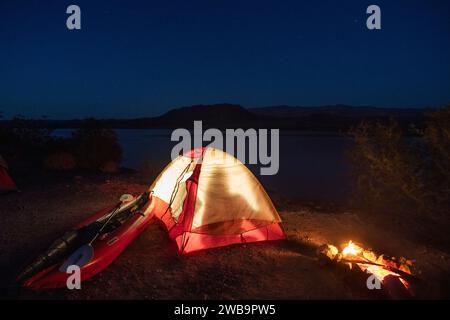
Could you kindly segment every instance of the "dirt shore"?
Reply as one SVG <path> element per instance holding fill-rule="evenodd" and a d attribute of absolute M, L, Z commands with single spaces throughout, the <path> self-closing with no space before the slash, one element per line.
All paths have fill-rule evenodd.
<path fill-rule="evenodd" d="M 96 211 L 114 202 L 124 193 L 140 194 L 147 186 L 133 172 L 114 175 L 54 175 L 47 174 L 24 187 L 21 192 L 0 196 L 0 278 L 1 298 L 38 299 L 380 299 L 387 298 L 383 291 L 367 289 L 365 281 L 345 269 L 320 265 L 315 257 L 315 247 L 323 243 L 342 244 L 350 239 L 362 243 L 376 251 L 415 260 L 416 267 L 420 272 L 420 281 L 412 286 L 416 298 L 450 298 L 450 256 L 447 252 L 411 239 L 393 228 L 389 220 L 384 226 L 361 213 L 350 212 L 340 209 L 333 212 L 318 208 L 312 208 L 301 203 L 285 205 L 281 200 L 276 200 L 288 239 L 284 241 L 239 245 L 203 251 L 183 256 L 178 255 L 175 245 L 161 226 L 155 221 L 135 240 L 111 266 L 98 275 L 82 284 L 82 289 L 70 291 L 66 289 L 34 292 L 18 288 L 12 280 L 23 265 L 69 228 Z"/>

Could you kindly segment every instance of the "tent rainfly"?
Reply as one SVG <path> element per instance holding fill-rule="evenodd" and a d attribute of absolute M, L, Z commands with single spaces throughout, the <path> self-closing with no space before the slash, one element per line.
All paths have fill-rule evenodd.
<path fill-rule="evenodd" d="M 266 192 L 256 178 L 244 164 L 234 157 L 220 150 L 208 147 L 193 150 L 177 158 L 168 165 L 161 173 L 149 189 L 153 191 L 153 200 L 149 210 L 165 224 L 170 236 L 176 243 L 181 253 L 186 253 L 203 249 L 218 247 L 239 243 L 285 239 L 285 235 L 280 225 L 281 221 L 280 217 Z"/>
<path fill-rule="evenodd" d="M 0 194 L 18 190 L 14 182 L 8 173 L 8 167 L 6 161 L 0 156 Z"/>

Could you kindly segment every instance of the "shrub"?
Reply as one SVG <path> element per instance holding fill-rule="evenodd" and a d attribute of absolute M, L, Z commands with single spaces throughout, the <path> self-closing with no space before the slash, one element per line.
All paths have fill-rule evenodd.
<path fill-rule="evenodd" d="M 104 163 L 100 166 L 100 171 L 104 173 L 115 173 L 119 171 L 119 167 L 117 162 L 112 161 L 108 161 Z"/>
<path fill-rule="evenodd" d="M 102 168 L 106 163 L 111 162 L 118 164 L 120 163 L 122 156 L 122 151 L 116 135 L 114 131 L 110 129 L 101 129 L 94 120 L 88 120 L 83 128 L 77 130 L 73 133 L 72 137 L 75 155 L 79 168 L 92 169 L 97 170 Z"/>
<path fill-rule="evenodd" d="M 55 144 L 55 140 L 50 129 L 41 128 L 38 121 L 33 120 L 22 117 L 16 117 L 10 121 L 0 122 L 0 153 L 7 154 L 13 159 L 14 167 L 29 168 L 33 167 L 37 164 L 41 165 L 43 162 L 44 156 L 50 152 Z"/>
<path fill-rule="evenodd" d="M 48 170 L 63 171 L 67 171 L 72 170 L 76 167 L 76 162 L 75 158 L 72 154 L 65 152 L 56 152 L 58 153 L 53 153 L 49 155 L 45 158 L 44 163 L 45 168 L 50 169 Z"/>
<path fill-rule="evenodd" d="M 426 149 L 426 153 L 424 160 L 426 166 L 427 184 L 430 191 L 429 193 L 430 203 L 437 210 L 446 209 L 444 213 L 449 213 L 450 201 L 450 106 L 428 114 L 428 118 L 423 136 Z"/>
<path fill-rule="evenodd" d="M 40 128 L 36 121 L 29 119 L 27 119 L 21 116 L 17 116 L 11 120 L 9 126 L 5 128 L 5 133 L 10 142 L 28 147 L 39 148 L 51 143 L 53 139 L 52 135 L 52 129 Z"/>
<path fill-rule="evenodd" d="M 392 120 L 388 123 L 374 122 L 363 122 L 349 132 L 355 143 L 350 153 L 350 157 L 353 167 L 355 203 L 368 209 L 387 211 L 398 210 L 411 213 L 434 215 L 448 214 L 448 209 L 450 194 L 449 189 L 450 181 L 449 177 L 450 159 L 450 106 L 428 114 L 424 130 L 415 132 L 420 135 L 414 137 L 406 135 L 400 128 L 397 122 Z"/>

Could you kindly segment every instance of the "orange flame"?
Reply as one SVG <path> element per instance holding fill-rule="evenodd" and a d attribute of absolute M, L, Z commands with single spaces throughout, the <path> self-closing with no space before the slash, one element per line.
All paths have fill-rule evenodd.
<path fill-rule="evenodd" d="M 374 275 L 378 280 L 382 282 L 386 276 L 391 275 L 398 276 L 403 285 L 407 288 L 409 288 L 409 283 L 405 280 L 399 276 L 399 274 L 388 269 L 382 266 L 360 263 L 355 263 L 362 271 L 367 272 Z M 352 256 L 360 258 L 368 261 L 366 262 L 379 263 L 376 261 L 372 261 L 367 258 L 366 257 L 364 249 L 355 244 L 350 240 L 347 245 L 342 251 L 342 256 L 346 257 L 347 256 Z M 350 268 L 351 268 L 352 263 L 348 263 Z"/>
<path fill-rule="evenodd" d="M 347 246 L 343 249 L 342 254 L 344 257 L 348 255 L 353 255 L 355 256 L 361 253 L 362 251 L 362 249 L 358 246 L 356 245 L 350 240 Z"/>

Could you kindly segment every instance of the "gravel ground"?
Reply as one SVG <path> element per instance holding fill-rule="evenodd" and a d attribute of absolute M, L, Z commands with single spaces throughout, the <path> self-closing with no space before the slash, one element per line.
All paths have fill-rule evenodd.
<path fill-rule="evenodd" d="M 0 196 L 0 272 L 1 298 L 24 299 L 383 299 L 387 297 L 382 290 L 368 290 L 363 277 L 343 268 L 320 265 L 315 257 L 315 248 L 322 243 L 343 244 L 350 239 L 364 244 L 380 252 L 414 259 L 419 272 L 420 281 L 412 287 L 416 298 L 450 298 L 450 254 L 431 246 L 422 244 L 401 233 L 386 222 L 386 226 L 374 222 L 360 213 L 348 212 L 341 209 L 334 212 L 304 206 L 300 203 L 286 206 L 275 201 L 280 210 L 288 240 L 232 246 L 202 251 L 183 256 L 178 255 L 175 245 L 156 220 L 135 240 L 111 266 L 93 278 L 82 283 L 82 289 L 70 291 L 66 289 L 35 292 L 18 288 L 12 281 L 22 266 L 69 228 L 96 211 L 113 203 L 124 193 L 140 194 L 148 186 L 130 172 L 111 176 L 87 174 L 78 176 L 46 174 L 42 177 L 29 177 L 30 181 L 22 192 Z"/>

